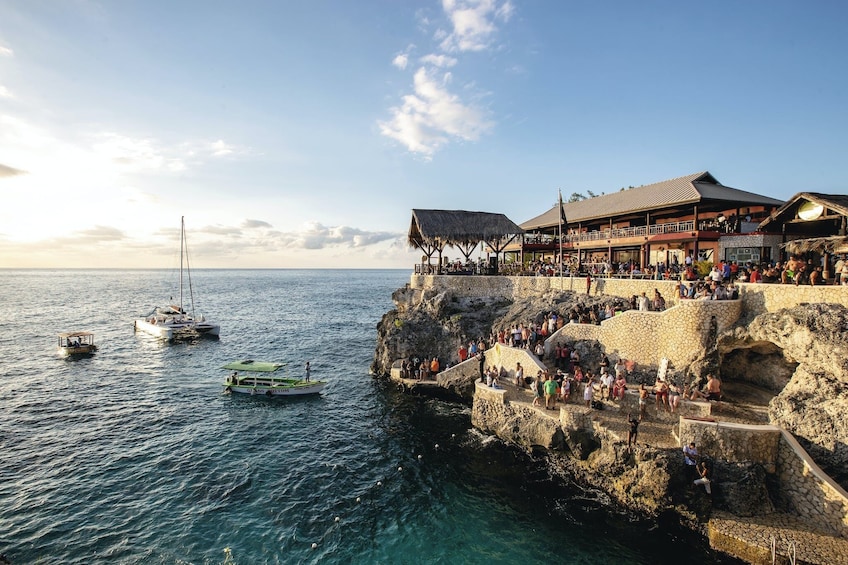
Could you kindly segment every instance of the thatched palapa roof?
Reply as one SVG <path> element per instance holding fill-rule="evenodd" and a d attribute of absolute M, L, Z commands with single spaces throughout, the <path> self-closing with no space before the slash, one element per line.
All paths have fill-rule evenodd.
<path fill-rule="evenodd" d="M 780 244 L 783 247 L 789 252 L 795 254 L 803 254 L 809 252 L 816 252 L 821 253 L 825 252 L 832 253 L 844 253 L 848 252 L 848 236 L 831 236 L 825 237 L 799 239 L 790 241 Z"/>
<path fill-rule="evenodd" d="M 503 214 L 457 210 L 431 210 L 413 209 L 410 229 L 408 236 L 408 242 L 411 247 L 433 247 L 440 248 L 446 245 L 467 246 L 525 233 L 522 229 Z"/>

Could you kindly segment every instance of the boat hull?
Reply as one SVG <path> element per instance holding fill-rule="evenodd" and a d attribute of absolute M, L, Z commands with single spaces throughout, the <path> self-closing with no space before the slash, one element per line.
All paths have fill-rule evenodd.
<path fill-rule="evenodd" d="M 308 382 L 304 381 L 293 385 L 270 385 L 243 383 L 238 385 L 232 384 L 224 384 L 224 392 L 270 397 L 277 396 L 290 396 L 313 395 L 318 394 L 323 390 L 327 383 L 322 381 Z"/>
<path fill-rule="evenodd" d="M 200 335 L 219 336 L 220 326 L 214 323 L 205 321 L 201 322 L 190 321 L 158 322 L 152 323 L 146 319 L 137 319 L 135 322 L 135 329 L 163 339 L 171 340 L 183 336 Z"/>
<path fill-rule="evenodd" d="M 94 345 L 81 345 L 83 346 L 72 347 L 58 347 L 58 354 L 63 356 L 86 355 L 90 355 L 96 352 L 98 346 Z"/>

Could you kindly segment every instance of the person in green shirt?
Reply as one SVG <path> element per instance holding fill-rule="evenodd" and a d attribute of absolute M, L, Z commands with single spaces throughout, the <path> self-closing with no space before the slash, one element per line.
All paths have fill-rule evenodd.
<path fill-rule="evenodd" d="M 544 383 L 545 399 L 545 405 L 546 409 L 550 410 L 554 410 L 556 405 L 556 389 L 557 383 L 550 374 L 548 374 Z"/>

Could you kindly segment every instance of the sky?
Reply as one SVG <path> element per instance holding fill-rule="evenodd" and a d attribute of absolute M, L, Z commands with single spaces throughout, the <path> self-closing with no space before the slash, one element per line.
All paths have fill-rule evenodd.
<path fill-rule="evenodd" d="M 0 0 L 0 268 L 172 268 L 183 215 L 193 268 L 411 268 L 422 254 L 406 245 L 412 209 L 456 209 L 502 213 L 518 225 L 550 208 L 561 194 L 602 194 L 707 170 L 730 187 L 786 200 L 800 191 L 848 194 L 842 174 L 848 140 L 847 3 L 841 1 L 717 0 L 709 2 L 525 0 L 318 0 L 312 1 Z M 448 247 L 444 255 L 456 259 L 461 253 Z"/>

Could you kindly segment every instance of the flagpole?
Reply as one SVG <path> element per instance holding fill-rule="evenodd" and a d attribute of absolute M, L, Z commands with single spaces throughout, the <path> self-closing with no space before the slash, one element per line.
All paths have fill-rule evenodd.
<path fill-rule="evenodd" d="M 559 223 L 558 221 L 559 231 L 558 254 L 559 262 L 559 266 L 561 285 L 561 291 L 562 289 L 563 267 L 562 244 L 562 207 L 563 203 L 562 200 L 561 189 L 558 189 L 558 204 L 559 208 L 558 213 Z"/>

